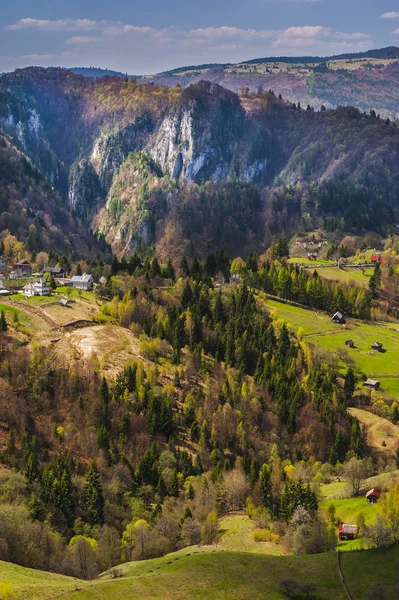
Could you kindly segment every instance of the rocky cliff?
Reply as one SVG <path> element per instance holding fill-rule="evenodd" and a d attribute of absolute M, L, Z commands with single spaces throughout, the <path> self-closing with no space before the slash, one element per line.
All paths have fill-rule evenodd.
<path fill-rule="evenodd" d="M 313 180 L 320 187 L 345 177 L 350 188 L 364 185 L 364 179 L 375 169 L 378 185 L 366 202 L 369 207 L 385 186 L 380 176 L 382 164 L 392 178 L 397 177 L 398 132 L 395 126 L 376 117 L 362 116 L 355 108 L 323 112 L 306 111 L 276 98 L 272 93 L 245 93 L 240 96 L 213 83 L 200 82 L 183 90 L 115 78 L 89 79 L 66 71 L 31 68 L 2 77 L 0 81 L 0 125 L 16 146 L 25 153 L 86 225 L 105 235 L 117 254 L 130 253 L 139 247 L 157 246 L 165 255 L 168 246 L 185 247 L 195 239 L 195 248 L 206 251 L 222 242 L 229 248 L 233 238 L 240 241 L 235 253 L 262 246 L 266 230 L 278 214 L 279 228 L 306 213 L 318 215 L 320 202 L 312 200 L 306 189 Z M 393 193 L 380 201 L 390 205 L 389 220 L 396 201 Z M 305 191 L 303 200 L 288 201 L 298 193 L 298 185 Z M 296 191 L 287 195 L 282 186 L 294 187 Z M 224 236 L 226 226 L 232 231 L 232 238 Z M 283 189 L 284 201 L 275 200 Z M 328 201 L 323 210 L 328 212 Z"/>

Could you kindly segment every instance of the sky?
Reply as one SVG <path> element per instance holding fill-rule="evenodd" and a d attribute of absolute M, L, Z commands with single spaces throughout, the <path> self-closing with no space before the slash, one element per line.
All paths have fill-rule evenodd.
<path fill-rule="evenodd" d="M 317 55 L 325 56 L 347 52 L 356 52 L 393 45 L 399 45 L 399 0 L 269 0 L 117 0 L 52 0 L 0 0 L 7 7 L 0 12 L 0 73 L 31 65 L 46 66 L 92 66 L 112 69 L 136 75 L 154 73 L 181 66 L 218 62 L 238 62 L 260 57 L 273 56 Z"/>

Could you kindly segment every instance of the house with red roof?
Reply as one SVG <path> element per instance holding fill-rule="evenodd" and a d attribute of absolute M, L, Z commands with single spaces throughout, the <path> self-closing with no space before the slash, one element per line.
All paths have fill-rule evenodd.
<path fill-rule="evenodd" d="M 369 490 L 366 495 L 366 502 L 369 504 L 373 504 L 377 503 L 381 495 L 381 494 L 377 489 L 373 488 L 374 489 Z"/>

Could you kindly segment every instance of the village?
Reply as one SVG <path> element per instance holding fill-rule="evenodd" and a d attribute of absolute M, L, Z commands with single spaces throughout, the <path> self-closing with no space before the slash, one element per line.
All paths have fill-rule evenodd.
<path fill-rule="evenodd" d="M 58 286 L 85 291 L 92 291 L 94 284 L 92 275 L 84 273 L 75 275 L 68 279 L 63 267 L 46 267 L 39 273 L 34 273 L 34 269 L 28 261 L 23 259 L 8 267 L 4 258 L 0 256 L 0 297 L 9 296 L 17 292 L 27 298 L 31 298 L 37 296 L 50 296 Z"/>

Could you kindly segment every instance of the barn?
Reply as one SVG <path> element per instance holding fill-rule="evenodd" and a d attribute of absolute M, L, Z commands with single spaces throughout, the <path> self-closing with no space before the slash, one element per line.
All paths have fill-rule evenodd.
<path fill-rule="evenodd" d="M 339 527 L 338 532 L 340 541 L 341 540 L 352 540 L 356 538 L 357 536 L 358 531 L 358 527 L 356 525 L 344 524 L 340 524 Z"/>
<path fill-rule="evenodd" d="M 366 495 L 366 502 L 369 504 L 373 504 L 377 503 L 381 495 L 381 494 L 377 489 L 373 488 L 374 489 L 369 490 Z"/>
<path fill-rule="evenodd" d="M 346 321 L 343 315 L 338 311 L 333 315 L 332 320 L 332 322 L 338 324 L 345 324 L 346 322 Z"/>

